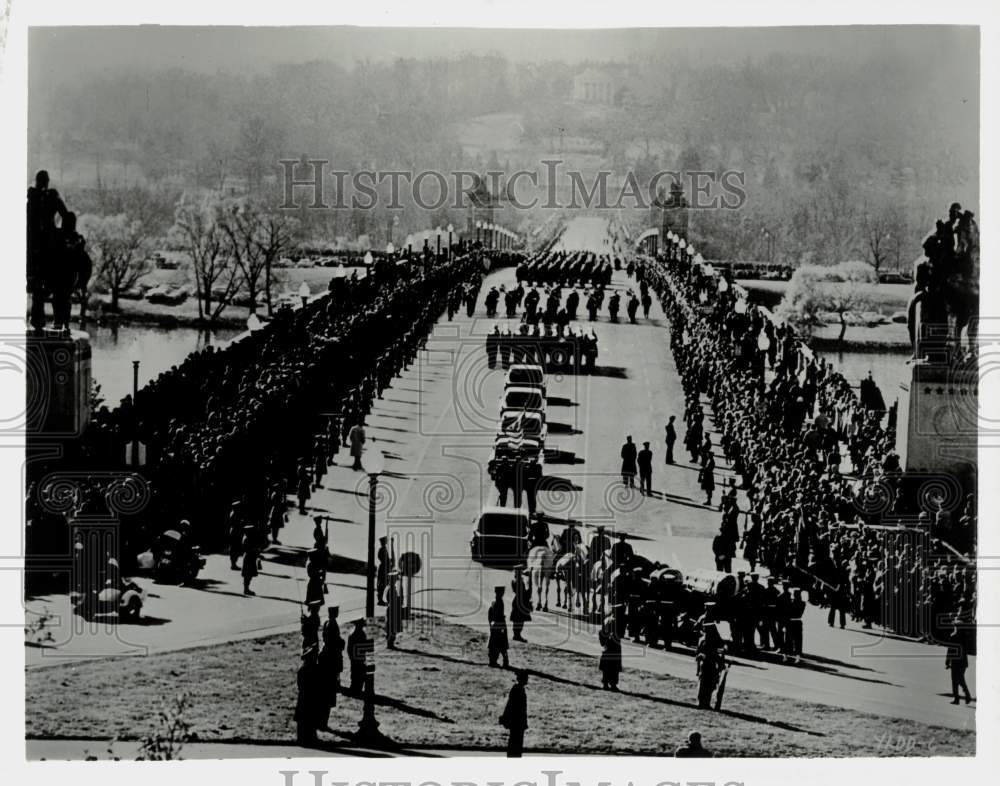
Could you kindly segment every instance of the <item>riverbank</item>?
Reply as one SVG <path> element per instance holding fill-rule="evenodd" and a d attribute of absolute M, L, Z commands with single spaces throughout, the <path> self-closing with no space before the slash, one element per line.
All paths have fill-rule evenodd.
<path fill-rule="evenodd" d="M 907 755 L 973 755 L 976 734 L 738 689 L 739 674 L 733 673 L 721 712 L 698 710 L 693 666 L 690 680 L 625 667 L 618 693 L 603 692 L 595 658 L 553 647 L 513 643 L 510 662 L 529 671 L 527 749 L 562 754 L 669 755 L 693 729 L 701 730 L 705 744 L 719 756 L 852 756 L 900 754 L 886 740 L 915 740 Z M 156 719 L 168 700 L 183 693 L 189 697 L 184 717 L 196 742 L 255 742 L 262 745 L 295 743 L 294 714 L 300 634 L 296 632 L 144 657 L 112 658 L 29 670 L 26 674 L 26 734 L 29 739 L 72 738 L 136 740 L 154 731 Z M 497 721 L 514 678 L 512 672 L 487 666 L 487 632 L 421 615 L 392 651 L 385 648 L 381 624 L 371 630 L 376 642 L 376 711 L 382 733 L 403 746 L 502 752 L 506 733 Z M 329 721 L 334 732 L 320 734 L 324 746 L 340 744 L 354 732 L 363 710 L 359 697 L 341 695 Z M 127 684 L 127 689 L 108 692 L 108 685 Z"/>

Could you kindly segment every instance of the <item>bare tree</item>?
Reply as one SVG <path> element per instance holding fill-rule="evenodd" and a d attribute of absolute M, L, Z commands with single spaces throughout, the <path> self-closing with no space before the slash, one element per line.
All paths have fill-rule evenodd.
<path fill-rule="evenodd" d="M 251 200 L 243 200 L 232 204 L 219 211 L 220 225 L 228 241 L 227 247 L 246 287 L 250 303 L 250 311 L 255 313 L 259 295 L 263 294 L 270 315 L 274 310 L 271 295 L 273 262 L 288 248 L 293 236 L 295 225 L 294 220 L 283 213 L 267 210 L 258 202 Z"/>
<path fill-rule="evenodd" d="M 199 317 L 212 325 L 231 302 L 239 283 L 235 262 L 229 252 L 228 237 L 220 222 L 221 204 L 208 198 L 198 203 L 183 197 L 176 208 L 174 225 L 170 234 L 175 246 L 187 254 L 191 261 L 198 299 Z M 216 298 L 217 289 L 222 292 Z"/>
<path fill-rule="evenodd" d="M 148 254 L 149 242 L 144 223 L 124 213 L 104 216 L 84 215 L 79 220 L 80 232 L 86 237 L 94 259 L 96 280 L 108 288 L 111 298 L 110 310 L 117 312 L 120 294 L 135 285 L 140 277 L 149 271 Z"/>
<path fill-rule="evenodd" d="M 892 207 L 870 208 L 866 206 L 862 216 L 862 226 L 866 255 L 876 274 L 876 282 L 884 264 L 892 253 L 899 256 L 900 237 L 904 230 L 902 226 L 902 219 L 898 211 Z"/>

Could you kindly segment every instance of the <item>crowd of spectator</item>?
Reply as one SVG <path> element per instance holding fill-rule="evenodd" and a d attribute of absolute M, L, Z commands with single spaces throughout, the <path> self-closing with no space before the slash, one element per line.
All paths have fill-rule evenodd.
<path fill-rule="evenodd" d="M 866 627 L 882 626 L 903 634 L 941 642 L 954 623 L 972 621 L 977 596 L 972 561 L 964 555 L 975 549 L 976 513 L 973 496 L 951 491 L 960 481 L 905 475 L 895 448 L 895 414 L 862 402 L 845 378 L 808 350 L 791 327 L 774 321 L 764 310 L 748 303 L 743 292 L 705 265 L 680 260 L 680 253 L 669 253 L 663 258 L 647 261 L 639 273 L 656 291 L 672 324 L 671 345 L 687 396 L 686 427 L 712 446 L 703 401 L 711 404 L 717 443 L 747 496 L 742 541 L 745 559 L 808 589 L 811 601 L 830 607 L 828 621 L 843 627 L 847 612 Z M 723 534 L 738 532 L 724 520 Z"/>

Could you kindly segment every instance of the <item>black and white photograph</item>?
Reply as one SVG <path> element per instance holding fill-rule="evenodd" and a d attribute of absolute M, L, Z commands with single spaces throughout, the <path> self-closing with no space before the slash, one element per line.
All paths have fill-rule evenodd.
<path fill-rule="evenodd" d="M 10 732 L 27 762 L 307 759 L 256 773 L 261 783 L 330 784 L 346 759 L 580 757 L 883 759 L 993 756 L 995 626 L 984 613 L 994 542 L 980 458 L 998 423 L 979 381 L 996 359 L 998 334 L 980 308 L 980 232 L 994 139 L 980 130 L 996 90 L 980 16 L 938 22 L 729 24 L 724 16 L 682 26 L 635 10 L 577 28 L 570 3 L 558 24 L 539 24 L 517 3 L 510 23 L 454 24 L 437 14 L 422 27 L 379 16 L 366 23 L 249 22 L 232 9 L 211 24 L 115 21 L 27 24 L 19 33 L 20 70 L 4 77 L 22 93 L 26 124 L 9 117 L 11 211 L 25 210 L 26 233 L 8 212 L 1 367 L 15 400 L 2 420 L 9 549 L 22 549 L 4 586 L 24 619 L 4 619 L 13 681 L 24 684 L 23 731 Z"/>

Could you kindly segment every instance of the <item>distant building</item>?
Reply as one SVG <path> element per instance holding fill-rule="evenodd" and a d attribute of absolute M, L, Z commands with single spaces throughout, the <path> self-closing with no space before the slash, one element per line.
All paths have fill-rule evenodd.
<path fill-rule="evenodd" d="M 573 100 L 582 103 L 591 103 L 607 105 L 614 105 L 620 86 L 618 77 L 610 72 L 591 67 L 574 76 Z"/>

